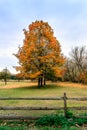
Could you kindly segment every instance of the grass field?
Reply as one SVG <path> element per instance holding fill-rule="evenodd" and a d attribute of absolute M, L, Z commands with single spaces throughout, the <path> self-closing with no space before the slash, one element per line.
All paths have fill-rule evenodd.
<path fill-rule="evenodd" d="M 68 93 L 67 94 L 67 97 L 87 97 L 87 85 L 77 84 L 76 83 L 62 82 L 53 83 L 49 82 L 48 81 L 47 86 L 44 87 L 39 89 L 36 82 L 25 81 L 19 82 L 11 82 L 13 81 L 9 82 L 8 81 L 7 85 L 4 85 L 4 82 L 0 82 L 0 97 L 62 97 L 64 92 Z M 46 106 L 50 107 L 57 106 L 63 106 L 63 102 L 61 101 L 46 101 L 48 100 L 40 101 L 31 101 L 33 100 L 27 101 L 20 101 L 9 100 L 5 101 L 0 101 L 0 106 Z M 48 114 L 50 113 L 50 111 L 26 111 L 22 110 L 24 111 L 0 111 L 0 115 L 6 114 L 7 115 L 32 115 L 34 116 Z M 68 101 L 68 106 L 87 106 L 87 101 L 82 102 L 80 101 Z M 50 128 L 39 128 L 41 129 L 34 127 L 32 129 L 32 126 L 30 130 L 50 130 L 52 129 Z M 53 113 L 62 113 L 62 111 L 51 111 L 52 114 Z M 70 130 L 79 130 L 79 128 L 74 128 L 74 127 Z M 76 114 L 81 112 L 74 111 L 76 112 L 73 112 Z M 67 130 L 67 128 L 66 128 L 62 130 Z M 57 130 L 56 128 L 54 129 L 51 130 Z M 86 130 L 85 127 L 84 130 Z M 85 112 L 87 112 L 87 111 L 84 111 Z M 8 130 L 8 128 L 6 129 Z M 82 112 L 83 113 L 83 110 Z"/>
<path fill-rule="evenodd" d="M 68 93 L 67 94 L 67 97 L 87 97 L 87 86 L 85 85 L 73 83 L 64 82 L 60 82 L 54 83 L 48 82 L 48 85 L 44 87 L 39 89 L 36 82 L 32 82 L 27 81 L 23 82 L 8 82 L 8 83 L 5 87 L 4 82 L 0 82 L 0 97 L 62 97 L 64 92 Z M 63 106 L 63 102 L 61 101 L 46 101 L 48 100 L 42 101 L 37 101 L 39 100 L 31 101 L 33 100 L 29 101 L 15 101 L 11 100 L 9 101 L 0 101 L 0 105 L 3 106 L 49 106 L 47 107 L 54 106 Z M 86 102 L 84 101 L 85 102 L 79 101 L 80 102 L 76 101 L 68 101 L 68 106 L 87 106 L 87 100 Z M 14 111 L 14 114 L 31 114 L 35 116 L 35 115 L 40 114 L 44 115 L 46 111 L 40 111 L 42 112 L 36 111 L 38 112 L 33 111 L 29 112 L 28 111 L 24 111 L 21 113 L 21 111 L 17 113 L 17 111 Z M 3 111 L 0 112 L 1 113 L 3 113 Z M 9 110 L 8 113 L 9 115 Z M 11 115 L 11 110 L 10 113 Z M 7 114 L 7 111 L 6 112 Z"/>

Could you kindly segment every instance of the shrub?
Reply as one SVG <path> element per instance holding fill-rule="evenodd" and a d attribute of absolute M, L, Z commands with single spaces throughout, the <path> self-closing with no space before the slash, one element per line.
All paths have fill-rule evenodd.
<path fill-rule="evenodd" d="M 69 126 L 73 126 L 77 124 L 81 126 L 82 124 L 87 123 L 87 118 L 76 118 L 74 117 L 72 112 L 68 112 L 68 118 L 66 118 L 62 115 L 55 114 L 53 115 L 47 115 L 42 117 L 35 122 L 36 125 L 41 126 L 53 126 L 58 127 L 58 126 L 62 127 Z"/>
<path fill-rule="evenodd" d="M 67 125 L 67 120 L 64 116 L 60 116 L 55 114 L 56 115 L 47 115 L 42 117 L 36 121 L 36 125 L 49 126 L 54 126 L 52 125 L 57 126 L 59 125 L 64 126 L 66 123 Z"/>

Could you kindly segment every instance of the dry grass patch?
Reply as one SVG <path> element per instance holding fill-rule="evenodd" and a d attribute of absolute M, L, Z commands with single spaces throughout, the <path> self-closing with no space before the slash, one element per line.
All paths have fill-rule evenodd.
<path fill-rule="evenodd" d="M 66 82 L 58 82 L 54 84 L 56 85 L 66 87 L 72 87 L 83 88 L 87 88 L 87 85 L 79 83 Z"/>
<path fill-rule="evenodd" d="M 38 84 L 36 82 L 32 82 L 28 81 L 24 82 L 26 81 L 17 82 L 16 80 L 16 82 L 10 81 L 12 82 L 7 82 L 7 85 L 5 85 L 3 81 L 2 84 L 1 82 L 0 89 L 7 89 L 16 88 L 20 88 L 28 86 L 31 87 L 32 86 L 36 86 Z"/>

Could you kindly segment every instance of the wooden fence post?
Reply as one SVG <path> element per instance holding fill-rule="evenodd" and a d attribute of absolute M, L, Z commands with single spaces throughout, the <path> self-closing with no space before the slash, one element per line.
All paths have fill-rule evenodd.
<path fill-rule="evenodd" d="M 66 118 L 67 116 L 67 102 L 66 98 L 67 100 L 66 93 L 64 93 L 64 98 L 63 96 L 64 102 L 64 114 Z"/>

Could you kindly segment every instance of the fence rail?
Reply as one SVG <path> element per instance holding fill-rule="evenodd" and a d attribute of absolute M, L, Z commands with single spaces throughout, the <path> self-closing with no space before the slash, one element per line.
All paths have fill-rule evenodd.
<path fill-rule="evenodd" d="M 87 101 L 87 97 L 83 98 L 68 98 L 66 95 L 66 93 L 64 93 L 63 97 L 48 97 L 50 98 L 46 97 L 44 98 L 40 97 L 36 98 L 32 97 L 26 98 L 20 98 L 6 97 L 7 98 L 3 97 L 5 98 L 0 98 L 0 100 L 5 100 L 3 101 L 8 100 L 63 100 L 64 104 L 64 107 L 36 107 L 22 106 L 18 107 L 20 106 L 16 107 L 18 106 L 15 107 L 9 106 L 10 107 L 6 106 L 0 106 L 0 110 L 64 110 L 64 114 L 66 118 L 67 116 L 67 112 L 68 108 L 70 110 L 87 110 L 87 107 L 86 106 L 76 107 L 68 107 L 67 100 L 71 100 L 82 101 Z M 40 118 L 40 117 L 25 116 L 16 116 L 6 115 L 8 116 L 4 115 L 0 115 L 0 119 L 7 120 L 23 119 L 25 119 L 29 120 L 27 119 L 34 120 Z"/>
<path fill-rule="evenodd" d="M 83 101 L 87 101 L 87 98 L 65 98 L 68 100 L 72 100 Z"/>
<path fill-rule="evenodd" d="M 63 100 L 63 97 L 59 97 L 53 98 L 55 97 L 45 98 L 40 97 L 36 98 L 16 98 L 9 97 L 5 98 L 0 98 L 0 100 Z"/>

